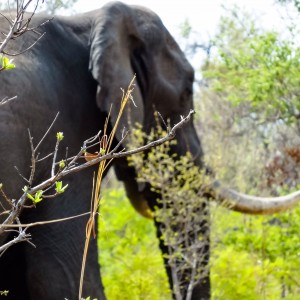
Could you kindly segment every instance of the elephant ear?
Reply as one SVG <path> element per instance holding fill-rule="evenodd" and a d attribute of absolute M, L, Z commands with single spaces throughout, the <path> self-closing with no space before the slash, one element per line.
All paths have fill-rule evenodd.
<path fill-rule="evenodd" d="M 90 61 L 90 69 L 94 78 L 98 83 L 97 94 L 97 103 L 100 109 L 107 113 L 111 110 L 110 117 L 110 121 L 113 127 L 115 123 L 120 109 L 122 94 L 122 89 L 126 91 L 135 74 L 131 62 L 131 58 L 137 45 L 141 44 L 141 36 L 138 31 L 132 9 L 128 6 L 119 2 L 109 4 L 102 8 L 96 16 L 94 22 L 91 34 Z M 132 95 L 134 101 L 129 101 L 120 121 L 116 134 L 117 139 L 120 140 L 123 128 L 128 128 L 129 124 L 137 122 L 143 124 L 144 116 L 144 109 L 141 92 L 139 87 L 136 83 Z"/>

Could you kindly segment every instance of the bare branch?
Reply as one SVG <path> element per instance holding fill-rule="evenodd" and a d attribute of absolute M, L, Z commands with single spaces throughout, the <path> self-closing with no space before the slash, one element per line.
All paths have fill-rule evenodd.
<path fill-rule="evenodd" d="M 1 106 L 13 100 L 17 99 L 17 96 L 16 96 L 9 98 L 7 97 L 3 98 L 0 102 L 0 106 Z"/>
<path fill-rule="evenodd" d="M 23 228 L 27 228 L 44 225 L 49 224 L 58 223 L 64 221 L 66 221 L 78 218 L 89 215 L 91 214 L 90 210 L 89 212 L 84 213 L 73 216 L 57 219 L 46 221 L 35 222 L 26 224 L 17 224 L 5 225 L 0 225 L 0 229 L 2 226 L 5 228 L 18 228 L 22 227 Z"/>
<path fill-rule="evenodd" d="M 14 166 L 14 167 L 18 173 L 18 175 L 27 183 L 25 184 L 29 184 L 29 180 L 25 178 L 25 177 L 20 171 L 17 166 Z"/>
<path fill-rule="evenodd" d="M 58 138 L 57 139 L 54 151 L 52 165 L 51 171 L 51 175 L 52 177 L 55 176 L 55 172 L 56 160 L 58 149 L 60 141 Z"/>
<path fill-rule="evenodd" d="M 18 235 L 13 239 L 1 246 L 0 247 L 0 257 L 4 254 L 7 249 L 13 245 L 18 244 L 16 243 L 24 242 L 24 241 L 28 242 L 32 245 L 34 246 L 30 241 L 31 235 L 27 233 L 26 232 L 26 228 L 24 229 L 23 230 L 20 226 L 18 233 Z M 19 226 L 18 224 L 17 226 Z"/>
<path fill-rule="evenodd" d="M 47 130 L 44 135 L 41 139 L 37 145 L 34 150 L 37 151 L 37 150 L 46 137 L 49 133 L 57 119 L 59 115 L 59 112 L 58 112 L 55 117 L 51 124 Z"/>
<path fill-rule="evenodd" d="M 36 161 L 35 156 L 35 151 L 33 143 L 33 139 L 31 135 L 29 128 L 28 131 L 29 139 L 31 150 L 31 170 L 29 179 L 28 181 L 30 186 L 32 183 L 34 178 L 35 170 Z"/>
<path fill-rule="evenodd" d="M 44 22 L 33 28 L 29 28 L 29 26 L 40 2 L 40 0 L 37 0 L 33 11 L 30 16 L 26 19 L 24 18 L 25 12 L 32 0 L 28 0 L 27 2 L 21 2 L 21 5 L 17 0 L 17 6 L 16 15 L 14 19 L 10 20 L 4 16 L 7 21 L 8 21 L 10 25 L 10 30 L 6 33 L 2 33 L 5 37 L 3 41 L 0 44 L 0 53 L 2 53 L 10 56 L 14 56 L 22 54 L 30 49 L 43 37 L 44 33 L 42 34 L 38 33 L 36 30 L 51 20 L 49 19 Z M 25 49 L 17 53 L 9 53 L 5 51 L 5 49 L 9 42 L 14 39 L 19 37 L 25 33 L 31 31 L 32 31 L 40 35 L 35 42 Z"/>
<path fill-rule="evenodd" d="M 3 54 L 10 56 L 17 56 L 26 52 L 35 46 L 38 41 L 46 34 L 44 32 L 40 37 L 39 36 L 35 42 L 34 42 L 28 47 L 23 50 L 18 52 L 19 53 L 13 53 L 7 52 L 3 50 L 2 51 Z"/>

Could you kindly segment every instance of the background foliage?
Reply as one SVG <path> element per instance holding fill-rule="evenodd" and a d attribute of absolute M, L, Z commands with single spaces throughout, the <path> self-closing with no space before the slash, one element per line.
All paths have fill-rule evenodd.
<path fill-rule="evenodd" d="M 214 205 L 211 209 L 212 223 L 212 247 L 211 272 L 213 299 L 226 299 L 230 300 L 243 299 L 280 299 L 285 293 L 285 299 L 299 299 L 300 283 L 299 269 L 300 255 L 299 251 L 300 245 L 300 209 L 290 212 L 275 216 L 266 217 L 246 216 L 238 213 L 234 213 Z M 101 207 L 100 235 L 98 241 L 101 247 L 100 260 L 104 285 L 109 300 L 124 299 L 167 299 L 171 299 L 166 276 L 156 237 L 155 229 L 152 222 L 138 215 L 131 206 L 122 189 L 108 189 L 103 196 Z"/>
<path fill-rule="evenodd" d="M 100 257 L 100 261 L 102 268 L 102 273 L 105 290 L 108 299 L 120 299 L 120 294 L 122 299 L 127 300 L 153 300 L 170 299 L 170 293 L 161 255 L 156 237 L 154 224 L 149 220 L 142 217 L 133 209 L 125 195 L 123 189 L 111 189 L 106 191 L 102 198 L 100 210 L 101 214 L 99 226 L 100 231 L 98 243 L 101 248 Z"/>

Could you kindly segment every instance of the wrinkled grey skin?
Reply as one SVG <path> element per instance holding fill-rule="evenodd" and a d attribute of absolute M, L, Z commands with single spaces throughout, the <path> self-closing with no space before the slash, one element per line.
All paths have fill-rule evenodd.
<path fill-rule="evenodd" d="M 138 77 L 134 92 L 134 98 L 137 108 L 132 107 L 126 115 L 136 122 L 140 122 L 147 132 L 154 125 L 153 110 L 158 110 L 165 119 L 170 118 L 172 124 L 178 121 L 181 115 L 186 115 L 192 107 L 192 88 L 194 77 L 193 69 L 157 15 L 145 8 L 115 2 L 105 6 L 101 9 L 71 17 L 56 17 L 41 29 L 47 33 L 31 50 L 15 58 L 16 69 L 0 73 L 0 97 L 18 95 L 18 99 L 0 108 L 0 181 L 9 197 L 18 198 L 25 183 L 14 168 L 15 164 L 24 176 L 28 177 L 30 170 L 30 148 L 27 131 L 29 127 L 36 145 L 50 124 L 59 110 L 60 116 L 50 134 L 39 151 L 44 155 L 51 152 L 55 143 L 55 132 L 62 131 L 65 137 L 61 148 L 68 147 L 70 155 L 77 153 L 85 139 L 89 138 L 103 128 L 105 118 L 112 102 L 111 124 L 115 121 L 121 94 L 120 87 L 126 89 L 134 74 Z M 35 248 L 27 243 L 18 244 L 10 248 L 0 259 L 0 290 L 10 290 L 8 299 L 36 300 L 59 299 L 77 299 L 83 248 L 85 240 L 86 217 L 62 223 L 33 227 L 30 231 Z M 23 223 L 50 220 L 66 217 L 89 211 L 92 186 L 92 174 L 95 169 L 92 168 L 66 178 L 63 183 L 69 183 L 68 192 L 54 199 L 45 200 L 32 209 L 24 209 L 20 217 Z M 105 299 L 103 287 L 100 278 L 96 240 L 91 240 L 84 282 L 84 297 L 90 296 L 99 300 Z M 154 207 L 156 195 L 151 194 L 148 187 L 139 190 L 132 171 L 124 160 L 114 162 L 118 178 L 124 181 L 128 196 L 133 199 L 146 199 L 150 207 Z M 180 155 L 189 150 L 195 156 L 197 164 L 201 164 L 202 150 L 192 122 L 177 134 L 177 146 L 173 150 Z M 25 48 L 36 40 L 36 34 L 29 32 L 11 44 L 6 52 L 16 52 Z M 195 288 L 193 299 L 209 299 L 209 277 L 203 282 Z M 37 165 L 36 183 L 50 176 L 50 160 Z M 45 21 L 49 17 L 44 15 L 35 15 L 32 27 Z M 7 30 L 7 21 L 1 16 L 0 21 L 1 32 Z M 0 244 L 12 236 L 0 236 Z M 125 116 L 120 127 L 127 126 Z M 64 153 L 63 149 L 59 155 L 63 159 Z M 207 260 L 210 251 L 206 248 Z M 115 142 L 121 137 L 120 131 Z M 162 251 L 167 250 L 161 245 Z"/>

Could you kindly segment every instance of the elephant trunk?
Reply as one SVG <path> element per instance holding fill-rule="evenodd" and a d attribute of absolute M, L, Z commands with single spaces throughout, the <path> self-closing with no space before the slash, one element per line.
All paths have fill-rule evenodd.
<path fill-rule="evenodd" d="M 300 191 L 296 191 L 285 196 L 275 197 L 262 197 L 247 195 L 236 191 L 232 189 L 222 187 L 219 181 L 215 181 L 212 185 L 210 194 L 217 202 L 226 207 L 234 211 L 250 214 L 260 215 L 267 214 L 271 214 L 279 212 L 285 211 L 297 205 L 300 201 Z"/>

